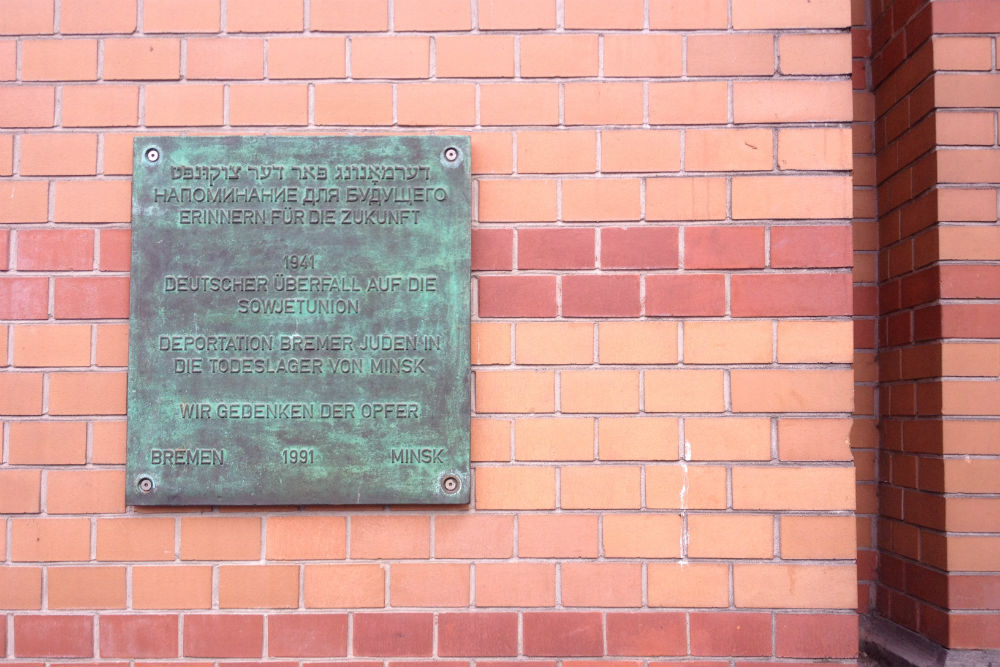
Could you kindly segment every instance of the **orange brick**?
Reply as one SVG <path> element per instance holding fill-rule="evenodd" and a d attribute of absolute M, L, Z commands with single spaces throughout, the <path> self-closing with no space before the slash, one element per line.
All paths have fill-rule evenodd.
<path fill-rule="evenodd" d="M 518 556 L 522 558 L 596 558 L 599 553 L 599 517 L 595 514 L 525 514 L 518 518 Z"/>
<path fill-rule="evenodd" d="M 694 76 L 771 75 L 774 71 L 774 40 L 771 35 L 730 33 L 731 34 L 695 34 L 687 36 L 687 75 Z"/>
<path fill-rule="evenodd" d="M 626 460 L 648 460 L 652 461 L 673 460 L 678 459 L 678 420 L 674 418 L 652 417 L 601 417 L 598 421 L 599 459 L 603 461 Z"/>
<path fill-rule="evenodd" d="M 613 607 L 638 607 L 642 605 L 642 563 L 604 562 L 568 562 L 561 565 L 561 598 L 563 605 L 570 607 L 578 606 Z"/>
<path fill-rule="evenodd" d="M 606 34 L 604 38 L 604 75 L 616 77 L 658 77 L 679 76 L 682 72 L 682 39 L 680 35 L 670 34 Z"/>
<path fill-rule="evenodd" d="M 722 220 L 726 218 L 726 182 L 724 178 L 713 177 L 701 178 L 680 177 L 676 178 L 649 178 L 646 182 L 646 220 Z"/>
<path fill-rule="evenodd" d="M 477 14 L 480 29 L 487 30 L 553 29 L 556 27 L 556 0 L 478 0 L 478 10 Z"/>
<path fill-rule="evenodd" d="M 73 134 L 45 134 L 25 135 L 21 137 L 21 153 L 20 174 L 25 176 L 36 175 L 96 175 L 97 159 L 97 134 Z"/>
<path fill-rule="evenodd" d="M 984 571 L 991 572 L 997 570 L 1000 559 L 1000 551 L 997 547 L 1000 540 L 993 536 L 949 536 L 947 540 L 947 562 L 945 566 L 948 570 Z"/>
<path fill-rule="evenodd" d="M 513 170 L 513 135 L 505 132 L 482 132 L 471 134 L 471 168 L 472 174 L 510 174 Z"/>
<path fill-rule="evenodd" d="M 479 370 L 475 372 L 476 411 L 482 413 L 497 413 L 502 412 L 522 413 L 554 412 L 555 386 L 554 371 L 485 371 Z"/>
<path fill-rule="evenodd" d="M 135 126 L 138 122 L 138 86 L 124 85 L 105 85 L 91 86 L 65 86 L 62 91 L 62 123 L 64 127 L 112 127 Z"/>
<path fill-rule="evenodd" d="M 43 377 L 41 373 L 7 373 L 0 378 L 0 415 L 40 415 L 42 410 Z"/>
<path fill-rule="evenodd" d="M 735 564 L 733 573 L 735 605 L 739 607 L 821 608 L 833 609 L 837 608 L 854 609 L 857 604 L 857 576 L 855 565 Z"/>
<path fill-rule="evenodd" d="M 8 85 L 0 87 L 0 95 L 4 100 L 4 104 L 0 109 L 0 127 L 7 128 L 30 127 L 52 127 L 54 123 L 54 88 L 50 86 L 20 86 Z"/>
<path fill-rule="evenodd" d="M 727 507 L 726 476 L 726 468 L 717 466 L 690 466 L 686 464 L 678 465 L 646 466 L 646 508 L 671 509 L 723 509 Z"/>
<path fill-rule="evenodd" d="M 958 111 L 939 111 L 935 116 L 937 143 L 941 145 L 979 145 L 992 146 L 995 142 L 995 126 L 993 113 Z"/>
<path fill-rule="evenodd" d="M 471 457 L 473 461 L 511 461 L 511 420 L 473 418 L 471 424 Z"/>
<path fill-rule="evenodd" d="M 90 360 L 91 325 L 14 325 L 13 330 L 13 361 L 15 366 L 28 367 L 61 366 L 89 366 Z"/>
<path fill-rule="evenodd" d="M 848 467 L 734 467 L 732 475 L 733 508 L 738 509 L 750 509 L 839 510 L 854 507 L 854 470 Z"/>
<path fill-rule="evenodd" d="M 264 40 L 256 38 L 232 38 L 203 37 L 187 39 L 187 56 L 186 79 L 261 79 L 264 74 Z"/>
<path fill-rule="evenodd" d="M 677 558 L 681 556 L 681 546 L 683 525 L 680 515 L 666 514 L 606 514 L 603 518 L 603 538 L 604 556 L 608 558 Z"/>
<path fill-rule="evenodd" d="M 430 556 L 430 518 L 425 516 L 370 516 L 352 516 L 350 532 L 351 538 L 350 555 L 351 559 L 366 558 L 426 558 Z"/>
<path fill-rule="evenodd" d="M 304 10 L 302 0 L 228 0 L 226 6 L 226 28 L 228 32 L 300 32 L 304 27 Z"/>
<path fill-rule="evenodd" d="M 733 102 L 735 123 L 819 122 L 824 121 L 847 121 L 853 117 L 853 106 L 849 81 L 778 80 L 774 81 L 738 81 L 734 83 Z"/>
<path fill-rule="evenodd" d="M 36 610 L 41 608 L 42 596 L 42 567 L 16 567 L 6 566 L 0 569 L 0 607 L 9 610 Z"/>
<path fill-rule="evenodd" d="M 0 480 L 2 484 L 0 488 L 0 512 L 12 514 L 29 513 L 36 513 L 40 511 L 41 486 L 41 470 L 21 470 L 5 469 L 0 471 Z"/>
<path fill-rule="evenodd" d="M 55 415 L 125 415 L 126 385 L 126 372 L 66 372 L 68 373 L 51 373 L 49 387 L 49 413 Z"/>
<path fill-rule="evenodd" d="M 535 563 L 525 562 L 493 563 L 482 562 L 476 563 L 475 574 L 475 598 L 477 607 L 552 607 L 555 603 L 555 584 L 556 572 L 554 563 Z"/>
<path fill-rule="evenodd" d="M 9 455 L 8 462 L 13 465 L 79 465 L 86 462 L 86 450 L 87 430 L 85 422 L 49 421 L 38 422 L 10 422 L 9 427 Z"/>
<path fill-rule="evenodd" d="M 336 83 L 336 84 L 315 84 L 315 123 L 322 125 L 391 125 L 393 121 L 393 90 L 390 84 L 370 84 Z"/>
<path fill-rule="evenodd" d="M 147 85 L 145 95 L 146 125 L 170 127 L 177 126 L 207 126 L 222 125 L 224 121 L 224 91 L 222 85 Z"/>
<path fill-rule="evenodd" d="M 399 36 L 387 37 L 364 36 L 353 38 L 351 44 L 351 75 L 356 79 L 373 78 L 389 78 L 400 79 L 425 78 L 429 76 L 430 42 L 428 37 L 418 36 Z"/>
<path fill-rule="evenodd" d="M 703 129 L 705 130 L 687 130 L 685 141 L 685 169 L 695 171 L 769 171 L 773 168 L 772 131 L 768 129 Z"/>
<path fill-rule="evenodd" d="M 307 608 L 334 608 L 383 607 L 385 603 L 386 576 L 384 566 L 377 564 L 317 564 L 304 566 L 304 603 Z"/>
<path fill-rule="evenodd" d="M 835 0 L 788 0 L 780 4 L 762 3 L 755 0 L 733 0 L 732 13 L 733 28 L 737 30 L 779 28 L 843 28 L 851 25 L 851 4 Z"/>
<path fill-rule="evenodd" d="M 599 61 L 598 36 L 594 34 L 563 34 L 561 35 L 523 35 L 520 40 L 520 74 L 524 77 L 573 77 L 594 76 L 598 74 Z"/>
<path fill-rule="evenodd" d="M 642 0 L 622 0 L 613 4 L 604 2 L 600 0 L 565 0 L 564 7 L 564 20 L 566 29 L 599 29 L 603 30 L 618 29 L 642 29 L 644 20 L 644 4 Z"/>
<path fill-rule="evenodd" d="M 483 126 L 536 125 L 554 125 L 559 123 L 559 85 L 551 83 L 485 83 L 480 85 L 480 121 Z"/>
<path fill-rule="evenodd" d="M 684 323 L 684 361 L 691 364 L 752 363 L 770 363 L 772 359 L 772 323 L 765 321 L 693 321 Z"/>
<path fill-rule="evenodd" d="M 0 210 L 0 222 L 7 223 L 20 223 L 45 222 L 48 215 L 48 182 L 36 180 L 21 180 L 0 184 L 0 197 L 5 203 L 5 207 Z"/>
<path fill-rule="evenodd" d="M 48 514 L 105 513 L 120 513 L 125 511 L 125 472 L 120 470 L 49 470 L 47 477 L 47 499 L 46 506 Z"/>
<path fill-rule="evenodd" d="M 145 0 L 143 4 L 143 32 L 148 33 L 194 33 L 199 32 L 214 33 L 220 31 L 220 0 Z"/>
<path fill-rule="evenodd" d="M 846 128 L 787 128 L 778 131 L 778 164 L 780 169 L 845 170 L 851 168 L 851 134 Z"/>
<path fill-rule="evenodd" d="M 555 469 L 550 467 L 532 466 L 508 466 L 504 467 L 480 467 L 475 469 L 476 485 L 476 506 L 478 510 L 535 509 L 554 509 L 556 501 Z"/>
<path fill-rule="evenodd" d="M 685 418 L 685 445 L 689 460 L 769 460 L 771 456 L 771 420 L 759 418 L 729 418 Z"/>
<path fill-rule="evenodd" d="M 104 39 L 103 52 L 103 77 L 108 80 L 161 79 L 178 79 L 180 75 L 180 40 L 172 38 L 131 38 Z"/>
<path fill-rule="evenodd" d="M 856 557 L 856 521 L 850 516 L 782 516 L 780 520 L 781 550 L 781 557 L 785 559 L 852 559 Z"/>
<path fill-rule="evenodd" d="M 988 377 L 1000 374 L 1000 345 L 981 343 L 959 343 L 955 344 L 942 344 L 941 349 L 941 370 L 943 375 L 950 376 Z"/>
<path fill-rule="evenodd" d="M 0 175 L 8 176 L 13 174 L 13 135 L 5 135 L 0 138 Z M 0 260 L 0 266 L 3 266 L 2 260 Z M 1 256 L 6 254 L 0 253 Z"/>
<path fill-rule="evenodd" d="M 181 538 L 180 557 L 184 560 L 258 560 L 261 552 L 261 519 L 256 517 L 183 517 L 180 523 Z"/>
<path fill-rule="evenodd" d="M 996 191 L 991 189 L 964 189 L 945 189 L 938 191 L 938 216 L 940 221 L 972 222 L 976 221 L 991 222 L 996 219 L 995 208 L 997 204 L 997 198 Z"/>
<path fill-rule="evenodd" d="M 471 6 L 469 0 L 394 0 L 394 17 L 393 26 L 395 31 L 435 31 L 458 30 L 466 31 L 472 28 Z"/>
<path fill-rule="evenodd" d="M 111 518 L 97 520 L 97 560 L 102 561 L 173 561 L 175 556 L 175 520 L 171 518 L 145 517 Z"/>
<path fill-rule="evenodd" d="M 563 181 L 562 190 L 562 212 L 564 220 L 570 222 L 599 221 L 621 221 L 638 220 L 641 216 L 640 180 L 636 179 L 580 179 Z"/>
<path fill-rule="evenodd" d="M 232 84 L 230 88 L 230 124 L 235 125 L 305 125 L 308 121 L 308 93 L 306 84 Z"/>
<path fill-rule="evenodd" d="M 395 606 L 448 607 L 467 607 L 470 602 L 470 565 L 466 563 L 394 563 L 390 569 L 390 603 Z"/>
<path fill-rule="evenodd" d="M 601 132 L 601 171 L 606 172 L 649 172 L 678 171 L 680 167 L 680 132 L 675 130 L 633 130 L 605 130 Z"/>
<path fill-rule="evenodd" d="M 992 40 L 987 37 L 966 37 L 944 36 L 937 35 L 932 38 L 933 46 L 933 70 L 991 70 L 993 61 Z"/>
<path fill-rule="evenodd" d="M 136 0 L 66 0 L 60 3 L 61 10 L 59 24 L 59 31 L 64 34 L 99 33 L 131 33 L 136 30 L 137 22 Z"/>
<path fill-rule="evenodd" d="M 98 223 L 129 222 L 131 217 L 131 184 L 128 180 L 100 181 L 59 181 L 55 183 L 55 192 L 53 212 L 54 222 L 91 222 Z"/>
<path fill-rule="evenodd" d="M 697 4 L 693 4 L 688 0 L 649 0 L 649 21 L 651 29 L 690 29 L 719 28 L 724 29 L 728 27 L 728 0 L 703 0 Z"/>
<path fill-rule="evenodd" d="M 17 78 L 17 42 L 12 39 L 0 39 L 0 81 L 15 81 Z M 11 141 L 13 137 L 8 137 Z"/>
<path fill-rule="evenodd" d="M 771 558 L 773 554 L 773 516 L 767 515 L 727 514 L 695 514 L 688 517 L 689 542 L 686 555 L 695 558 Z"/>
<path fill-rule="evenodd" d="M 212 605 L 212 566 L 137 566 L 132 568 L 132 608 L 137 609 L 209 609 Z"/>
<path fill-rule="evenodd" d="M 242 565 L 240 566 L 220 566 L 219 571 L 219 609 L 232 608 L 298 608 L 299 592 L 299 567 L 295 565 Z"/>
<path fill-rule="evenodd" d="M 22 56 L 21 79 L 25 81 L 92 81 L 97 79 L 98 52 L 96 39 L 27 39 L 22 41 Z"/>
<path fill-rule="evenodd" d="M 342 37 L 306 37 L 299 36 L 286 38 L 272 38 L 268 40 L 268 78 L 291 78 L 295 79 L 342 78 L 345 74 L 345 48 L 346 40 Z"/>
<path fill-rule="evenodd" d="M 598 326 L 599 348 L 599 359 L 601 364 L 647 364 L 676 363 L 678 359 L 677 348 L 678 328 L 675 322 L 601 322 Z"/>
<path fill-rule="evenodd" d="M 732 187 L 733 219 L 850 218 L 852 213 L 852 185 L 849 178 L 837 176 L 797 176 L 751 177 L 734 177 Z"/>
<path fill-rule="evenodd" d="M 852 410 L 853 394 L 853 374 L 847 370 L 744 370 L 735 370 L 731 374 L 732 409 L 737 412 L 848 412 Z"/>
<path fill-rule="evenodd" d="M 344 517 L 330 516 L 276 516 L 268 518 L 266 529 L 266 558 L 272 560 L 342 559 L 346 557 L 346 521 Z"/>
<path fill-rule="evenodd" d="M 596 370 L 562 371 L 561 376 L 561 408 L 563 412 L 574 413 L 598 412 L 603 413 L 617 413 L 637 412 L 639 408 L 639 373 L 635 371 Z"/>
<path fill-rule="evenodd" d="M 479 184 L 479 222 L 507 222 L 554 221 L 556 217 L 556 182 L 551 180 L 481 180 Z"/>
<path fill-rule="evenodd" d="M 688 370 L 649 370 L 645 372 L 645 410 L 651 412 L 722 412 L 725 408 L 723 374 L 722 370 Z"/>
<path fill-rule="evenodd" d="M 514 517 L 510 515 L 469 514 L 452 516 L 446 515 L 439 515 L 434 518 L 434 557 L 439 558 L 512 558 L 513 554 Z"/>
<path fill-rule="evenodd" d="M 992 415 L 996 414 L 997 401 L 1000 400 L 1000 387 L 991 381 L 945 381 L 940 383 L 940 413 L 947 415 Z"/>
<path fill-rule="evenodd" d="M 471 361 L 472 365 L 509 364 L 511 360 L 511 325 L 507 323 L 498 323 L 476 322 L 471 324 Z"/>
<path fill-rule="evenodd" d="M 97 326 L 96 360 L 99 366 L 128 366 L 128 324 L 103 324 Z"/>
<path fill-rule="evenodd" d="M 11 519 L 10 558 L 12 562 L 27 562 L 88 561 L 90 557 L 90 520 L 81 518 L 59 518 L 27 519 Z"/>
<path fill-rule="evenodd" d="M 852 45 L 850 34 L 782 34 L 779 41 L 781 74 L 796 75 L 848 74 L 851 70 Z"/>
<path fill-rule="evenodd" d="M 685 81 L 678 82 L 650 83 L 649 88 L 649 122 L 653 124 L 695 124 L 724 123 L 728 121 L 729 96 L 727 83 L 723 81 Z"/>
<path fill-rule="evenodd" d="M 518 173 L 591 173 L 596 171 L 596 133 L 588 131 L 562 131 L 551 131 L 518 132 L 517 139 Z"/>
<path fill-rule="evenodd" d="M 516 364 L 591 364 L 593 360 L 593 323 L 524 322 L 516 324 Z"/>
<path fill-rule="evenodd" d="M 721 563 L 649 563 L 648 568 L 648 602 L 650 607 L 729 607 L 729 565 Z"/>
<path fill-rule="evenodd" d="M 47 573 L 48 604 L 50 609 L 124 609 L 126 605 L 126 567 L 97 567 L 49 567 Z"/>
<path fill-rule="evenodd" d="M 4 12 L 0 17 L 0 34 L 10 35 L 23 34 L 49 34 L 53 33 L 54 11 L 54 2 L 39 2 L 35 0 L 8 0 L 4 6 Z"/>
<path fill-rule="evenodd" d="M 310 8 L 310 22 L 312 30 L 346 31 L 353 32 L 376 31 L 385 31 L 388 27 L 388 15 L 387 0 L 374 0 L 363 3 L 358 3 L 353 0 L 312 0 Z"/>
<path fill-rule="evenodd" d="M 515 459 L 522 461 L 590 461 L 594 459 L 594 420 L 585 418 L 533 418 L 515 420 Z"/>
<path fill-rule="evenodd" d="M 853 324 L 848 321 L 841 322 L 833 321 L 828 322 L 810 321 L 778 321 L 778 343 L 777 350 L 779 363 L 813 363 L 830 362 L 850 363 L 853 358 Z"/>
<path fill-rule="evenodd" d="M 560 506 L 565 509 L 637 509 L 641 503 L 640 483 L 641 469 L 635 466 L 570 466 L 561 468 L 561 499 Z"/>
<path fill-rule="evenodd" d="M 92 449 L 92 462 L 96 464 L 125 464 L 125 459 L 126 426 L 124 421 L 100 421 L 93 424 Z"/>
<path fill-rule="evenodd" d="M 572 82 L 564 85 L 564 117 L 566 125 L 638 125 L 644 122 L 643 86 L 638 82 Z"/>
<path fill-rule="evenodd" d="M 950 493 L 996 493 L 1000 485 L 1000 475 L 1000 459 L 981 459 L 963 458 L 961 459 L 945 459 L 943 465 L 943 481 L 944 489 Z"/>
<path fill-rule="evenodd" d="M 475 85 L 463 83 L 436 83 L 402 84 L 397 85 L 397 120 L 400 126 L 431 125 L 459 126 L 475 124 Z"/>

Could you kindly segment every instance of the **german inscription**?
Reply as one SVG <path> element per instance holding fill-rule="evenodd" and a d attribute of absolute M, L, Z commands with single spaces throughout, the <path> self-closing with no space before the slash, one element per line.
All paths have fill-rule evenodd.
<path fill-rule="evenodd" d="M 468 137 L 139 137 L 135 141 L 128 400 L 128 503 L 138 505 L 467 503 L 469 499 L 469 359 L 470 178 Z"/>

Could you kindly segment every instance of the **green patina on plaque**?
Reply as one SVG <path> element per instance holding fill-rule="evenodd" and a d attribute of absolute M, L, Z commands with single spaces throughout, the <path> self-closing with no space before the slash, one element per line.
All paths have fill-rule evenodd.
<path fill-rule="evenodd" d="M 470 150 L 468 137 L 140 137 L 134 145 L 133 211 L 128 396 L 127 502 L 136 505 L 467 503 L 469 499 Z"/>

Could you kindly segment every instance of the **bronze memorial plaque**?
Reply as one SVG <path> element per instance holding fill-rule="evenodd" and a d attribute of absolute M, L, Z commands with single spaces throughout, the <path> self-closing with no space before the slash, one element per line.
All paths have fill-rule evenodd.
<path fill-rule="evenodd" d="M 140 137 L 135 139 L 128 393 L 127 503 L 137 505 L 198 505 L 460 503 L 469 502 L 470 412 L 470 152 L 468 136 L 329 137 L 228 137 Z"/>

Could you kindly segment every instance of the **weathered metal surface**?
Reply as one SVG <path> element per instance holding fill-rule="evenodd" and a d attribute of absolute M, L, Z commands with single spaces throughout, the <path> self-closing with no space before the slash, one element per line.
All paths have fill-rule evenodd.
<path fill-rule="evenodd" d="M 470 181 L 468 137 L 139 137 L 135 142 L 128 404 L 127 502 L 135 505 L 465 503 L 469 500 L 469 359 Z"/>

